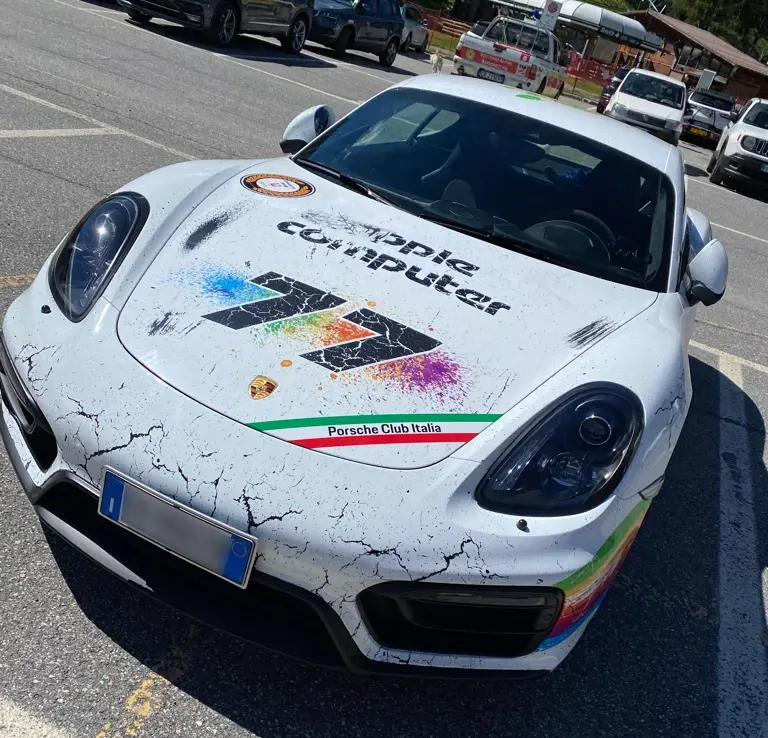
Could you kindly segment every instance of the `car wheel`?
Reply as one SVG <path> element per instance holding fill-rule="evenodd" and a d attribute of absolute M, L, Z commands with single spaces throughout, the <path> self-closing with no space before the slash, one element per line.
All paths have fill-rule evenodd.
<path fill-rule="evenodd" d="M 142 24 L 146 24 L 150 22 L 153 16 L 137 11 L 133 10 L 127 10 L 127 13 L 130 19 L 137 23 Z"/>
<path fill-rule="evenodd" d="M 229 0 L 225 0 L 216 7 L 213 15 L 210 26 L 205 32 L 206 40 L 211 44 L 224 47 L 231 45 L 239 32 L 240 20 L 238 9 L 234 3 Z"/>
<path fill-rule="evenodd" d="M 539 86 L 538 91 L 537 89 L 537 94 L 543 94 L 546 88 L 547 84 L 547 78 L 544 78 Z"/>
<path fill-rule="evenodd" d="M 353 45 L 354 37 L 354 30 L 348 26 L 343 28 L 333 46 L 333 48 L 337 55 L 343 56 L 349 48 Z"/>
<path fill-rule="evenodd" d="M 722 161 L 722 157 L 718 157 L 715 162 L 709 178 L 710 182 L 717 185 L 723 185 L 726 179 L 726 178 L 723 172 Z"/>
<path fill-rule="evenodd" d="M 565 83 L 563 82 L 558 89 L 554 99 L 558 101 L 564 91 L 564 85 Z"/>
<path fill-rule="evenodd" d="M 303 48 L 307 37 L 307 32 L 308 26 L 306 17 L 300 14 L 293 22 L 286 37 L 281 40 L 281 45 L 284 51 L 294 54 L 299 54 Z"/>
<path fill-rule="evenodd" d="M 421 44 L 417 47 L 417 51 L 421 53 L 425 53 L 427 48 L 428 42 L 428 34 L 425 34 L 424 38 Z"/>
<path fill-rule="evenodd" d="M 408 50 L 411 45 L 412 41 L 411 35 L 409 34 L 401 46 L 401 48 L 403 53 L 407 53 Z"/>
<path fill-rule="evenodd" d="M 398 50 L 398 41 L 393 36 L 388 43 L 383 53 L 379 56 L 379 60 L 382 65 L 389 67 L 394 63 Z"/>
<path fill-rule="evenodd" d="M 717 152 L 713 150 L 713 152 L 706 167 L 706 172 L 710 175 L 713 171 L 716 163 L 717 157 Z"/>

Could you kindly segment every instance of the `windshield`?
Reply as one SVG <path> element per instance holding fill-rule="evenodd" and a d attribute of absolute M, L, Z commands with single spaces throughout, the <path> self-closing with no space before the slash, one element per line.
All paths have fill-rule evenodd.
<path fill-rule="evenodd" d="M 546 31 L 540 30 L 536 27 L 501 19 L 489 30 L 485 38 L 526 50 L 531 50 L 540 55 L 546 55 L 549 50 L 549 38 Z"/>
<path fill-rule="evenodd" d="M 690 102 L 699 104 L 725 112 L 731 112 L 734 108 L 734 103 L 732 100 L 715 95 L 700 91 L 697 91 L 692 94 L 690 98 Z"/>
<path fill-rule="evenodd" d="M 507 248 L 602 278 L 656 291 L 665 291 L 676 202 L 671 182 L 662 172 L 601 143 L 561 128 L 493 106 L 442 94 L 404 87 L 388 91 L 370 100 L 308 146 L 294 161 L 321 174 L 336 173 L 341 186 L 368 185 L 368 196 L 384 198 L 405 211 Z"/>
<path fill-rule="evenodd" d="M 684 108 L 686 90 L 683 86 L 655 77 L 638 73 L 632 73 L 626 77 L 619 92 L 673 108 L 680 109 Z"/>
<path fill-rule="evenodd" d="M 749 125 L 768 130 L 768 104 L 762 103 L 754 105 L 744 118 L 743 122 Z"/>

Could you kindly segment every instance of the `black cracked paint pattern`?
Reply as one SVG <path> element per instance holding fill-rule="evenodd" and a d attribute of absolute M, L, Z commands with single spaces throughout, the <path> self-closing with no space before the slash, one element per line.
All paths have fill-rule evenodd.
<path fill-rule="evenodd" d="M 293 279 L 274 272 L 269 272 L 249 280 L 253 283 L 282 294 L 280 296 L 203 315 L 204 318 L 221 324 L 229 328 L 237 330 L 309 313 L 335 308 L 345 303 L 345 299 Z"/>
<path fill-rule="evenodd" d="M 610 333 L 617 327 L 616 323 L 605 318 L 601 318 L 590 323 L 582 328 L 571 333 L 568 337 L 568 345 L 572 348 L 580 349 L 585 348 L 594 344 Z"/>
<path fill-rule="evenodd" d="M 309 360 L 335 372 L 340 372 L 390 360 L 427 352 L 439 346 L 441 342 L 394 320 L 366 308 L 344 315 L 344 319 L 373 332 L 378 335 L 302 354 L 302 358 Z"/>

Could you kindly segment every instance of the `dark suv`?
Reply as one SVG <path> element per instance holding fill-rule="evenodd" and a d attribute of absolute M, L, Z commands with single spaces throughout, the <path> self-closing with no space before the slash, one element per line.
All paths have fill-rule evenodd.
<path fill-rule="evenodd" d="M 298 54 L 303 47 L 310 30 L 313 12 L 313 0 L 281 0 L 277 2 L 266 0 L 118 0 L 131 19 L 139 23 L 148 23 L 154 16 L 178 23 L 184 26 L 201 30 L 209 43 L 221 46 L 229 46 L 241 31 L 276 37 L 280 39 L 283 50 Z"/>
<path fill-rule="evenodd" d="M 312 41 L 331 47 L 340 55 L 353 48 L 377 54 L 381 63 L 386 66 L 392 66 L 400 47 L 404 25 L 400 5 L 397 0 L 314 0 L 314 15 L 310 37 Z"/>

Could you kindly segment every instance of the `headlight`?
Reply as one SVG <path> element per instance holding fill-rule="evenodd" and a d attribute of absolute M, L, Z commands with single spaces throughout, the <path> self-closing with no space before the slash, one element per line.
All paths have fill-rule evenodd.
<path fill-rule="evenodd" d="M 482 508 L 509 514 L 550 515 L 567 515 L 595 507 L 607 497 L 619 483 L 633 455 L 643 428 L 642 406 L 634 394 L 616 384 L 584 388 L 573 394 L 546 415 L 493 467 L 476 492 L 476 500 Z"/>
<path fill-rule="evenodd" d="M 674 119 L 668 119 L 665 124 L 665 128 L 672 130 L 676 130 L 682 127 L 682 123 Z"/>
<path fill-rule="evenodd" d="M 756 147 L 757 141 L 754 137 L 750 136 L 745 136 L 741 141 L 741 145 L 745 150 L 749 151 L 753 151 Z"/>
<path fill-rule="evenodd" d="M 53 259 L 49 275 L 52 291 L 60 308 L 70 320 L 77 321 L 83 318 L 105 287 L 139 233 L 149 213 L 149 205 L 142 196 L 132 193 L 120 193 L 106 199 L 92 208 L 73 230 Z"/>
<path fill-rule="evenodd" d="M 611 111 L 613 115 L 624 117 L 627 115 L 628 110 L 626 106 L 621 104 L 615 104 Z"/>

